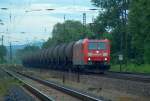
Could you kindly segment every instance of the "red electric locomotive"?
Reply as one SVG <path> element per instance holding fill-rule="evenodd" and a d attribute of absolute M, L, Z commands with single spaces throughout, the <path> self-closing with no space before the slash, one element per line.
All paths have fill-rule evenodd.
<path fill-rule="evenodd" d="M 100 70 L 101 72 L 109 69 L 110 65 L 109 66 L 110 60 L 110 44 L 109 40 L 106 39 L 102 40 L 97 40 L 83 39 L 85 40 L 80 40 L 75 43 L 73 49 L 73 65 L 81 65 L 85 67 L 85 68 L 96 69 Z"/>

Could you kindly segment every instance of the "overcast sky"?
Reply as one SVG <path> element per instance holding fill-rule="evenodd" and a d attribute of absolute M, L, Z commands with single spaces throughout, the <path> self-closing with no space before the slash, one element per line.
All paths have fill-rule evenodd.
<path fill-rule="evenodd" d="M 96 8 L 91 4 L 90 0 L 0 0 L 0 8 L 8 8 L 7 10 L 1 9 L 0 10 L 0 16 L 1 22 L 5 24 L 4 25 L 0 25 L 0 36 L 4 34 L 4 40 L 5 46 L 9 42 L 13 42 L 13 44 L 23 44 L 32 43 L 40 41 L 46 41 L 50 36 L 51 38 L 51 32 L 53 28 L 54 25 L 59 22 L 63 22 L 64 20 L 64 15 L 66 16 L 66 20 L 75 20 L 82 21 L 82 16 L 83 12 L 87 12 L 87 23 L 92 22 L 92 17 L 96 17 L 98 13 L 97 11 L 86 11 L 91 8 Z M 46 9 L 56 9 L 52 11 L 47 11 Z M 26 33 L 21 33 L 21 32 L 25 32 Z"/>

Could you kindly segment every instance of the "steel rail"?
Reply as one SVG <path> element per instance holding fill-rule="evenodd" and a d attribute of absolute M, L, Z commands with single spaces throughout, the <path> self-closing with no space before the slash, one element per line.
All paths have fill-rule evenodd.
<path fill-rule="evenodd" d="M 74 90 L 70 88 L 65 87 L 61 85 L 59 85 L 53 82 L 45 80 L 40 79 L 36 77 L 30 76 L 23 73 L 17 72 L 19 74 L 26 77 L 41 83 L 45 85 L 53 88 L 66 93 L 67 94 L 78 98 L 84 101 L 104 101 L 103 98 L 94 97 L 85 93 L 82 93 L 76 90 Z"/>
<path fill-rule="evenodd" d="M 107 77 L 119 79 L 121 79 L 135 81 L 146 83 L 150 83 L 150 75 L 145 75 L 141 74 L 143 75 L 139 74 L 130 73 L 126 73 L 122 72 L 124 73 L 120 72 L 107 72 L 102 76 Z"/>
<path fill-rule="evenodd" d="M 141 82 L 146 83 L 150 83 L 150 73 L 138 73 L 126 72 L 122 72 L 108 71 L 103 74 L 95 73 L 96 72 L 91 72 L 87 71 L 89 72 L 79 72 L 81 76 L 82 75 L 97 76 L 97 77 L 101 76 L 100 77 L 112 78 L 117 79 L 127 80 Z M 67 71 L 61 71 L 65 73 Z M 73 74 L 77 72 L 72 72 Z"/>
<path fill-rule="evenodd" d="M 39 99 L 42 101 L 55 101 L 55 100 L 43 93 L 39 90 L 27 83 L 25 81 L 18 77 L 13 73 L 5 69 L 2 70 L 5 71 L 8 75 L 12 76 L 16 79 L 20 81 L 20 82 L 24 84 L 23 86 L 34 95 Z"/>
<path fill-rule="evenodd" d="M 113 73 L 117 73 L 121 74 L 119 73 L 124 74 L 129 74 L 133 75 L 146 76 L 150 76 L 150 73 L 144 73 L 132 72 L 128 72 L 120 71 L 122 72 L 118 71 L 109 71 L 108 72 Z"/>

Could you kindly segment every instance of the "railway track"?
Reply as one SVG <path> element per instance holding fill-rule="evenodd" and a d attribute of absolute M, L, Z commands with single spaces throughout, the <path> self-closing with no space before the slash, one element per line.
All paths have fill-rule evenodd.
<path fill-rule="evenodd" d="M 110 71 L 108 72 L 116 73 L 129 74 L 133 75 L 146 76 L 150 76 L 150 73 L 140 73 L 134 72 L 136 73 L 132 72 L 120 72 L 114 71 Z"/>
<path fill-rule="evenodd" d="M 17 76 L 12 72 L 8 71 L 4 69 L 2 70 L 4 71 L 10 75 L 11 76 L 18 80 L 22 83 L 23 83 L 23 87 L 24 87 L 34 95 L 40 100 L 43 101 L 56 101 L 45 94 L 41 92 L 41 91 L 34 87 L 30 84 L 26 82 L 19 77 Z"/>
<path fill-rule="evenodd" d="M 127 80 L 141 82 L 146 83 L 150 83 L 150 74 L 138 73 L 123 72 L 119 72 L 107 71 L 109 72 L 105 72 L 104 74 L 95 73 L 91 72 L 85 73 L 81 73 L 81 75 L 88 75 L 95 76 L 100 77 L 98 76 L 104 77 L 118 79 Z"/>
<path fill-rule="evenodd" d="M 130 73 L 122 72 L 124 73 L 120 72 L 116 72 L 108 71 L 109 72 L 105 72 L 104 74 L 90 73 L 85 74 L 87 73 L 83 73 L 83 75 L 88 75 L 92 76 L 101 77 L 111 78 L 118 79 L 127 80 L 141 82 L 146 83 L 150 83 L 150 75 L 148 74 L 142 74 L 134 73 Z"/>
<path fill-rule="evenodd" d="M 111 78 L 118 79 L 127 80 L 141 82 L 146 83 L 150 83 L 150 74 L 138 73 L 124 72 L 118 72 L 110 71 L 106 72 L 103 74 L 92 72 L 87 71 L 89 72 L 82 72 L 84 71 L 80 72 L 79 73 L 79 75 L 96 76 L 97 77 L 101 76 L 102 77 Z M 60 71 L 58 72 L 68 73 L 77 74 L 78 72 L 73 71 L 73 72 L 64 71 Z M 47 71 L 51 71 L 49 69 L 45 69 Z"/>
<path fill-rule="evenodd" d="M 92 72 L 80 72 L 79 75 L 83 75 L 92 76 L 101 77 L 99 76 L 103 77 L 110 78 L 118 79 L 127 80 L 141 82 L 146 83 L 150 83 L 150 74 L 138 73 L 123 72 L 119 72 L 110 71 L 106 72 L 103 74 L 96 73 Z M 61 71 L 59 72 L 68 73 L 77 74 L 77 72 L 69 72 L 65 71 Z M 46 68 L 45 70 L 47 71 Z"/>
<path fill-rule="evenodd" d="M 89 72 L 80 72 L 79 75 L 85 75 L 89 76 L 102 77 L 110 78 L 117 79 L 127 80 L 141 82 L 146 83 L 150 83 L 150 74 L 139 73 L 135 73 L 121 72 L 117 72 L 107 71 L 109 72 L 105 72 L 104 74 Z M 76 72 L 72 72 L 70 73 L 75 74 L 75 73 L 78 74 Z M 63 71 L 61 72 L 66 73 L 67 73 L 69 72 Z"/>
<path fill-rule="evenodd" d="M 120 72 L 106 72 L 103 76 L 111 78 L 121 79 L 125 80 L 129 80 L 134 81 L 146 83 L 150 83 L 150 75 L 146 74 L 142 74 L 132 73 L 122 72 L 124 73 Z"/>
<path fill-rule="evenodd" d="M 47 95 L 41 92 L 41 90 L 39 90 L 30 85 L 25 82 L 25 80 L 30 79 L 39 83 L 45 86 L 49 87 L 58 91 L 61 91 L 61 93 L 65 93 L 65 95 L 73 98 L 74 99 L 70 99 L 67 101 L 102 101 L 104 100 L 101 98 L 100 98 L 86 94 L 87 93 L 80 92 L 76 90 L 69 88 L 67 88 L 61 85 L 56 84 L 56 83 L 44 80 L 42 80 L 38 78 L 31 76 L 18 72 L 17 73 L 8 71 L 9 70 L 4 70 L 10 75 L 11 75 L 20 81 L 24 83 L 29 90 L 31 90 L 32 93 L 36 93 L 37 96 L 40 96 L 40 100 L 41 99 L 44 101 L 55 101 L 52 97 L 48 97 L 51 95 Z M 23 77 L 24 77 L 27 78 L 23 80 L 22 78 Z M 23 76 L 21 77 L 19 75 Z M 59 99 L 58 101 L 60 101 Z M 63 100 L 66 101 L 67 100 Z"/>

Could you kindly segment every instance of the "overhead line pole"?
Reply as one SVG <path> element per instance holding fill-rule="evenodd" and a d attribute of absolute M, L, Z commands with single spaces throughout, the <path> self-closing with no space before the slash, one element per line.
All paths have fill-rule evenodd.
<path fill-rule="evenodd" d="M 86 26 L 86 13 L 83 13 L 83 30 Z M 85 31 L 83 31 L 83 38 L 85 38 L 86 34 L 85 36 Z"/>
<path fill-rule="evenodd" d="M 10 63 L 12 63 L 12 45 L 10 41 Z"/>
<path fill-rule="evenodd" d="M 83 25 L 86 26 L 86 13 L 83 13 Z"/>
<path fill-rule="evenodd" d="M 2 35 L 2 45 L 3 47 L 3 43 L 4 35 Z"/>

